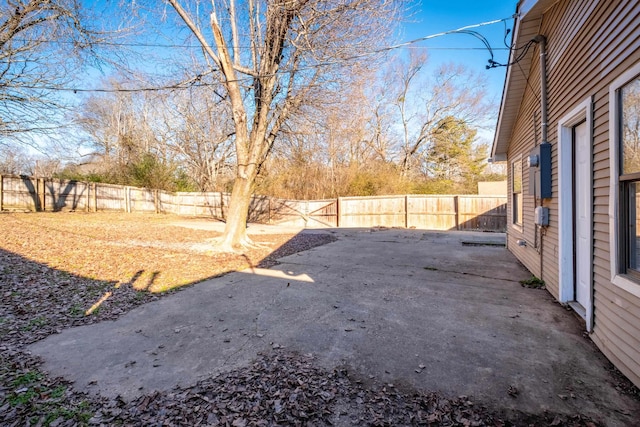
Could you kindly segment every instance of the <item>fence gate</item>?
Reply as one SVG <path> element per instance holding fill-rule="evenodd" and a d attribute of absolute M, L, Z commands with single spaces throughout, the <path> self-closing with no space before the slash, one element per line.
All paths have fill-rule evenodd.
<path fill-rule="evenodd" d="M 310 201 L 308 203 L 307 223 L 307 227 L 315 228 L 316 227 L 338 227 L 338 202 L 335 198 L 334 200 Z"/>

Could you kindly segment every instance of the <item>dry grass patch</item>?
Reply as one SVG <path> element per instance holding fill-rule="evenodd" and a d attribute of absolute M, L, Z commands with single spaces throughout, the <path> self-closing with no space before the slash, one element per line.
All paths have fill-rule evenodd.
<path fill-rule="evenodd" d="M 276 258 L 326 243 L 335 240 L 331 235 L 306 234 L 257 236 L 265 248 L 252 250 L 244 254 L 207 253 L 201 247 L 220 235 L 216 232 L 191 229 L 172 225 L 179 220 L 176 216 L 124 214 L 44 213 L 32 214 L 0 214 L 0 340 L 15 349 L 68 327 L 116 318 L 135 307 L 157 298 L 165 292 L 229 272 L 253 266 L 267 267 L 276 263 Z"/>
<path fill-rule="evenodd" d="M 138 290 L 161 292 L 223 274 L 257 265 L 272 264 L 273 260 L 272 254 L 286 244 L 291 247 L 289 253 L 315 246 L 309 240 L 322 240 L 315 236 L 307 236 L 286 234 L 254 236 L 254 240 L 265 247 L 250 250 L 242 254 L 217 253 L 212 250 L 215 239 L 221 236 L 219 232 L 191 229 L 173 225 L 178 218 L 174 216 L 112 213 L 35 213 L 0 215 L 0 248 L 55 269 L 92 279 L 110 282 L 116 286 L 129 285 Z"/>

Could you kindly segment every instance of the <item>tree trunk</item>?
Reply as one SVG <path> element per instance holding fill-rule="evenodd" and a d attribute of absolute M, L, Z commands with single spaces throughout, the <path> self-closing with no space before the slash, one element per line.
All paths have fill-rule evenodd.
<path fill-rule="evenodd" d="M 226 217 L 227 219 L 223 239 L 220 243 L 219 247 L 223 250 L 227 250 L 232 251 L 245 246 L 251 246 L 251 241 L 247 238 L 246 227 L 254 180 L 251 176 L 247 177 L 236 176 Z"/>

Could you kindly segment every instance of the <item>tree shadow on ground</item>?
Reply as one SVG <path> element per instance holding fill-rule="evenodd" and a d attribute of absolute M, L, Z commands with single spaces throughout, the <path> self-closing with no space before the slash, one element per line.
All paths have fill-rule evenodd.
<path fill-rule="evenodd" d="M 19 347 L 36 341 L 67 327 L 82 325 L 114 318 L 136 306 L 158 298 L 153 294 L 135 289 L 134 285 L 143 272 L 139 271 L 127 282 L 121 283 L 93 279 L 52 268 L 42 263 L 33 261 L 15 253 L 0 249 L 0 287 L 3 296 L 0 300 L 0 338 L 3 343 Z M 87 311 L 102 299 L 102 303 L 91 311 L 91 315 L 87 315 Z"/>
<path fill-rule="evenodd" d="M 90 400 L 85 394 L 72 389 L 71 384 L 61 378 L 52 378 L 39 369 L 40 360 L 24 350 L 25 346 L 69 327 L 89 324 L 116 318 L 134 307 L 158 298 L 155 294 L 135 290 L 133 285 L 143 272 L 137 272 L 126 284 L 96 280 L 55 269 L 12 252 L 0 249 L 0 376 L 0 424 L 5 425 L 48 425 L 52 423 L 70 422 L 74 425 L 86 425 L 90 417 L 104 403 L 97 399 Z M 88 316 L 87 311 L 93 306 L 94 310 Z M 99 306 L 95 306 L 100 299 L 104 299 Z"/>
<path fill-rule="evenodd" d="M 19 254 L 0 248 L 0 289 L 2 293 L 0 300 L 0 338 L 3 343 L 18 347 L 40 340 L 65 328 L 115 319 L 135 307 L 192 284 L 220 276 L 220 274 L 205 277 L 161 293 L 150 292 L 162 271 L 145 272 L 142 268 L 128 278 L 118 281 L 97 280 L 51 267 L 43 263 L 31 260 Z M 245 256 L 246 263 L 251 267 L 267 268 L 276 265 L 279 258 L 337 240 L 334 236 L 323 234 L 302 236 L 297 234 L 274 251 L 256 262 Z M 225 274 L 235 270 L 231 268 L 221 274 Z"/>

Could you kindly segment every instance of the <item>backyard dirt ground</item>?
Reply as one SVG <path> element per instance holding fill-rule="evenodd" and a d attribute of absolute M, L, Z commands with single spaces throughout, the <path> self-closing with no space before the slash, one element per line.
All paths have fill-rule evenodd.
<path fill-rule="evenodd" d="M 598 424 L 580 415 L 504 413 L 474 403 L 466 396 L 446 397 L 434 392 L 419 392 L 366 385 L 345 369 L 327 371 L 316 364 L 310 355 L 291 353 L 281 349 L 261 355 L 249 366 L 207 379 L 191 387 L 153 393 L 132 401 L 102 398 L 76 389 L 64 379 L 49 377 L 40 367 L 41 361 L 24 350 L 27 345 L 70 327 L 116 318 L 149 301 L 170 296 L 182 286 L 253 266 L 268 267 L 277 264 L 277 258 L 331 242 L 337 239 L 330 233 L 260 233 L 250 236 L 263 247 L 240 254 L 216 253 L 212 244 L 220 234 L 209 227 L 211 219 L 193 219 L 203 227 L 180 227 L 183 218 L 161 215 L 58 213 L 20 214 L 0 214 L 0 424 L 68 426 L 77 425 L 334 425 L 338 416 L 348 413 L 352 425 L 565 425 L 590 426 Z M 621 378 L 619 386 L 634 395 L 637 391 Z"/>

